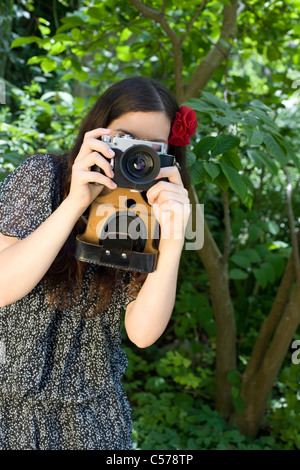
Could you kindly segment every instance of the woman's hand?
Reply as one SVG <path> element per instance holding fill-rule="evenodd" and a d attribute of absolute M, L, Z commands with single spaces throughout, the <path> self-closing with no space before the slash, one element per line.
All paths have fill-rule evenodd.
<path fill-rule="evenodd" d="M 105 185 L 110 189 L 114 189 L 118 186 L 112 180 L 114 174 L 109 161 L 103 157 L 114 158 L 114 151 L 104 142 L 98 140 L 100 136 L 110 134 L 112 130 L 108 129 L 98 128 L 86 133 L 81 147 L 72 167 L 71 184 L 68 199 L 74 202 L 83 212 L 100 193 Z M 91 170 L 91 167 L 96 164 L 104 171 L 104 174 Z M 89 184 L 91 183 L 98 183 L 96 184 Z"/>
<path fill-rule="evenodd" d="M 149 204 L 153 206 L 154 214 L 160 225 L 161 231 L 161 239 L 175 240 L 175 239 L 183 241 L 186 227 L 190 213 L 190 202 L 188 196 L 188 191 L 184 188 L 180 174 L 177 167 L 175 166 L 169 167 L 161 168 L 160 172 L 156 179 L 164 178 L 168 178 L 169 181 L 159 181 L 147 191 L 147 196 Z"/>

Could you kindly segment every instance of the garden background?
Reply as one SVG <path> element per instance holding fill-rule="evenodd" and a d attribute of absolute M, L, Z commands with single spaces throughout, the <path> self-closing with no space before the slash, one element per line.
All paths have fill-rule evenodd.
<path fill-rule="evenodd" d="M 180 266 L 176 304 L 171 320 L 165 332 L 155 345 L 139 350 L 124 336 L 124 345 L 130 362 L 123 382 L 133 408 L 134 426 L 134 444 L 136 449 L 238 449 L 300 449 L 300 360 L 298 356 L 300 309 L 300 271 L 299 248 L 300 198 L 299 190 L 300 62 L 300 1 L 176 0 L 53 0 L 46 2 L 39 0 L 2 0 L 0 7 L 0 179 L 29 156 L 37 152 L 62 153 L 70 149 L 83 116 L 107 86 L 127 76 L 146 75 L 161 81 L 172 89 L 180 104 L 187 103 L 197 111 L 199 127 L 188 151 L 188 166 L 191 178 L 190 198 L 195 211 L 204 203 L 204 246 L 200 249 L 184 250 Z"/>

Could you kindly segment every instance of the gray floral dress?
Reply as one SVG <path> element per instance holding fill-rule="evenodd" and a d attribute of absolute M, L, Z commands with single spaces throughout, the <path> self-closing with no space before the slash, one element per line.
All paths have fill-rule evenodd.
<path fill-rule="evenodd" d="M 96 267 L 88 264 L 79 301 L 69 309 L 61 310 L 53 307 L 46 299 L 44 286 L 42 281 L 27 295 L 19 301 L 0 309 L 0 450 L 104 450 L 127 450 L 132 448 L 131 436 L 132 432 L 131 410 L 120 380 L 127 366 L 126 354 L 121 347 L 121 322 L 125 307 L 134 297 L 126 293 L 127 273 L 123 270 L 112 293 L 110 303 L 104 312 L 91 319 L 81 315 L 83 310 L 92 313 L 94 308 L 93 301 L 88 301 L 86 293 Z M 65 167 L 50 155 L 39 154 L 29 158 L 0 184 L 0 233 L 22 239 L 31 233 L 54 211 L 61 201 L 63 179 Z"/>

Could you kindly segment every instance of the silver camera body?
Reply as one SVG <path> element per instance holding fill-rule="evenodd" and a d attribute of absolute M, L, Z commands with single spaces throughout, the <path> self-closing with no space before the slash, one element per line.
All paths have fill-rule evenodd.
<path fill-rule="evenodd" d="M 114 171 L 114 180 L 119 187 L 144 191 L 147 190 L 158 181 L 157 177 L 162 167 L 172 166 L 176 164 L 174 156 L 167 154 L 167 143 L 135 139 L 128 135 L 121 136 L 117 134 L 114 136 L 106 135 L 101 137 L 101 140 L 107 143 L 115 151 L 115 157 L 112 159 L 108 159 Z M 101 168 L 94 164 L 91 170 L 102 172 Z"/>
<path fill-rule="evenodd" d="M 102 135 L 101 140 L 107 143 L 112 147 L 117 148 L 124 152 L 125 151 L 133 146 L 138 145 L 145 145 L 151 147 L 159 153 L 166 154 L 167 152 L 167 144 L 159 142 L 144 140 L 135 139 L 130 135 L 125 134 L 121 136 L 117 134 L 113 136 L 107 135 Z"/>

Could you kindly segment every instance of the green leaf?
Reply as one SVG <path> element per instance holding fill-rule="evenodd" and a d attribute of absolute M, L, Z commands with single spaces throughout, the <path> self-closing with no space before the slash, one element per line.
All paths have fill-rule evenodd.
<path fill-rule="evenodd" d="M 242 200 L 245 199 L 247 192 L 247 187 L 243 179 L 236 170 L 231 167 L 225 163 L 221 161 L 220 163 L 222 170 L 226 177 L 228 181 L 231 188 L 239 195 Z"/>
<path fill-rule="evenodd" d="M 72 37 L 73 38 L 75 42 L 79 42 L 81 38 L 81 30 L 79 28 L 75 27 L 71 29 L 71 33 Z"/>
<path fill-rule="evenodd" d="M 245 257 L 247 257 L 250 261 L 252 263 L 257 263 L 261 261 L 261 258 L 258 252 L 254 249 L 243 249 L 245 250 L 241 250 L 239 253 Z"/>
<path fill-rule="evenodd" d="M 216 95 L 209 92 L 202 91 L 201 96 L 203 98 L 207 101 L 215 106 L 216 108 L 226 112 L 231 109 L 230 108 L 229 105 L 223 101 L 219 100 Z"/>
<path fill-rule="evenodd" d="M 166 388 L 166 381 L 163 377 L 153 376 L 151 378 L 150 376 L 145 385 L 146 390 L 149 390 L 155 392 L 160 392 Z"/>
<path fill-rule="evenodd" d="M 232 385 L 239 385 L 241 382 L 241 378 L 239 373 L 237 369 L 233 369 L 228 372 L 227 377 L 228 382 Z"/>
<path fill-rule="evenodd" d="M 189 151 L 187 151 L 186 158 L 186 164 L 187 168 L 191 167 L 194 163 L 196 160 L 196 156 L 193 152 Z"/>
<path fill-rule="evenodd" d="M 216 137 L 210 136 L 205 136 L 195 145 L 193 150 L 197 157 L 200 158 L 208 154 L 208 152 L 212 150 L 214 147 L 216 143 Z"/>
<path fill-rule="evenodd" d="M 238 252 L 231 256 L 231 260 L 236 264 L 241 267 L 246 269 L 246 268 L 250 267 L 251 263 L 251 261 L 245 256 L 244 256 Z"/>
<path fill-rule="evenodd" d="M 251 103 L 251 106 L 257 109 L 258 108 L 266 112 L 270 112 L 271 110 L 271 108 L 266 105 L 263 101 L 256 99 L 252 99 L 250 105 Z"/>
<path fill-rule="evenodd" d="M 215 178 L 214 183 L 222 189 L 222 190 L 227 191 L 227 190 L 229 186 L 228 181 L 223 172 L 222 172 Z"/>
<path fill-rule="evenodd" d="M 249 241 L 257 241 L 259 238 L 261 231 L 261 229 L 255 224 L 253 223 L 249 226 L 248 231 L 249 237 Z"/>
<path fill-rule="evenodd" d="M 248 150 L 247 153 L 250 159 L 254 164 L 260 168 L 265 167 L 273 174 L 276 175 L 278 172 L 278 167 L 276 161 L 274 161 L 267 155 L 261 152 L 254 150 Z"/>
<path fill-rule="evenodd" d="M 27 62 L 28 65 L 34 64 L 38 64 L 39 63 L 43 60 L 44 60 L 46 56 L 33 56 L 29 58 Z"/>
<path fill-rule="evenodd" d="M 118 46 L 116 47 L 117 57 L 119 60 L 125 62 L 130 61 L 131 57 L 132 57 L 131 54 L 130 46 L 126 45 L 122 45 L 124 46 Z"/>
<path fill-rule="evenodd" d="M 11 48 L 14 48 L 19 47 L 25 44 L 29 44 L 35 42 L 37 42 L 41 39 L 38 37 L 34 36 L 31 36 L 27 37 L 20 37 L 14 40 L 11 45 Z"/>
<path fill-rule="evenodd" d="M 283 143 L 288 153 L 288 157 L 293 161 L 295 165 L 298 169 L 300 172 L 300 159 L 299 157 L 295 152 L 291 144 L 285 140 Z"/>
<path fill-rule="evenodd" d="M 229 271 L 229 273 L 230 279 L 239 280 L 246 279 L 248 278 L 248 274 L 244 271 L 240 269 L 233 269 Z"/>
<path fill-rule="evenodd" d="M 283 272 L 285 267 L 285 262 L 283 257 L 280 253 L 276 253 L 272 252 L 273 253 L 269 253 L 267 257 L 268 259 L 268 263 L 271 264 L 275 271 L 275 273 L 276 277 L 280 276 Z"/>
<path fill-rule="evenodd" d="M 276 222 L 272 221 L 268 221 L 267 223 L 268 231 L 273 235 L 277 235 L 279 233 L 280 229 L 279 225 Z"/>
<path fill-rule="evenodd" d="M 262 144 L 263 140 L 263 133 L 258 130 L 254 129 L 251 136 L 249 140 L 249 144 L 254 146 L 258 146 Z"/>
<path fill-rule="evenodd" d="M 252 263 L 259 263 L 261 260 L 261 258 L 257 251 L 253 249 L 247 249 L 243 250 L 240 250 L 233 254 L 230 258 L 234 263 L 241 267 L 246 269 L 250 267 Z"/>
<path fill-rule="evenodd" d="M 220 172 L 220 166 L 214 163 L 206 163 L 206 161 L 203 165 L 206 172 L 211 176 L 212 180 L 213 180 L 218 176 Z"/>
<path fill-rule="evenodd" d="M 243 166 L 240 159 L 239 155 L 234 151 L 229 151 L 225 153 L 224 153 L 222 157 L 222 161 L 232 167 L 239 171 L 243 170 Z"/>
<path fill-rule="evenodd" d="M 56 41 L 68 43 L 72 43 L 74 42 L 72 38 L 67 34 L 62 34 L 62 33 L 60 34 L 55 34 L 53 37 L 54 40 Z"/>
<path fill-rule="evenodd" d="M 281 55 L 277 47 L 276 46 L 271 44 L 267 49 L 267 56 L 270 61 L 272 61 L 277 60 L 281 58 Z"/>
<path fill-rule="evenodd" d="M 79 17 L 75 16 L 66 16 L 68 17 L 62 18 L 61 22 L 64 24 L 56 30 L 56 34 L 59 34 L 67 30 L 84 24 L 84 20 Z"/>
<path fill-rule="evenodd" d="M 212 151 L 212 155 L 215 156 L 219 155 L 232 149 L 236 147 L 238 147 L 240 140 L 237 136 L 222 134 L 221 134 L 216 138 L 216 142 L 214 147 Z"/>
<path fill-rule="evenodd" d="M 92 19 L 103 20 L 104 11 L 100 8 L 94 7 L 90 7 L 89 9 L 88 7 L 87 13 Z"/>
<path fill-rule="evenodd" d="M 262 258 L 267 257 L 269 255 L 269 251 L 268 247 L 264 244 L 259 244 L 255 246 L 256 250 L 261 257 Z"/>
<path fill-rule="evenodd" d="M 268 133 L 264 133 L 264 142 L 266 146 L 267 151 L 275 158 L 276 158 L 279 163 L 283 166 L 286 165 L 289 159 L 286 153 L 285 154 L 281 147 L 276 141 L 272 135 Z"/>
<path fill-rule="evenodd" d="M 41 63 L 41 67 L 44 73 L 48 73 L 54 70 L 57 66 L 57 64 L 55 60 L 47 58 L 44 58 Z"/>
<path fill-rule="evenodd" d="M 227 117 L 222 116 L 215 114 L 211 117 L 213 118 L 213 122 L 220 124 L 223 128 L 224 127 L 228 126 L 232 124 L 232 120 Z"/>
<path fill-rule="evenodd" d="M 205 102 L 203 102 L 203 100 L 198 98 L 190 98 L 185 104 L 191 107 L 196 111 L 203 112 L 213 113 L 217 110 L 213 107 L 211 107 Z"/>
<path fill-rule="evenodd" d="M 273 283 L 274 282 L 276 278 L 276 274 L 274 270 L 274 266 L 269 262 L 267 261 L 260 266 L 260 268 L 257 268 L 253 269 L 254 274 L 258 282 L 262 287 L 266 286 L 268 282 Z"/>
<path fill-rule="evenodd" d="M 130 29 L 126 28 L 124 28 L 120 36 L 120 42 L 124 42 L 130 38 L 132 34 L 132 31 Z"/>
<path fill-rule="evenodd" d="M 195 161 L 195 162 L 190 168 L 191 184 L 194 185 L 199 183 L 204 180 L 205 175 L 205 171 L 202 162 L 198 161 Z"/>
<path fill-rule="evenodd" d="M 249 112 L 243 114 L 243 118 L 249 127 L 254 128 L 258 125 L 259 121 L 258 119 L 253 113 Z"/>
<path fill-rule="evenodd" d="M 49 27 L 40 25 L 39 24 L 38 28 L 40 31 L 42 36 L 49 36 L 47 35 L 51 34 L 51 29 Z"/>
<path fill-rule="evenodd" d="M 260 123 L 261 123 L 267 126 L 271 131 L 278 132 L 278 128 L 274 122 L 269 116 L 266 112 L 270 112 L 270 109 L 261 102 L 257 100 L 254 100 L 250 102 L 250 106 L 254 107 L 253 108 L 252 115 L 259 119 Z"/>
<path fill-rule="evenodd" d="M 51 47 L 51 54 L 55 54 L 53 55 L 59 54 L 65 51 L 66 49 L 66 47 L 62 42 L 58 41 Z"/>
<path fill-rule="evenodd" d="M 245 408 L 245 404 L 243 400 L 240 396 L 236 397 L 233 397 L 233 404 L 235 408 L 238 413 L 242 413 L 243 412 Z"/>
<path fill-rule="evenodd" d="M 271 250 L 276 250 L 281 248 L 285 249 L 288 248 L 289 245 L 287 243 L 280 240 L 274 240 L 276 241 L 272 241 L 271 245 L 268 246 L 268 249 Z"/>
<path fill-rule="evenodd" d="M 61 22 L 64 24 L 67 24 L 72 26 L 72 27 L 85 24 L 84 23 L 84 20 L 78 16 L 74 15 L 69 15 L 71 16 L 67 16 L 63 18 L 62 18 Z"/>

